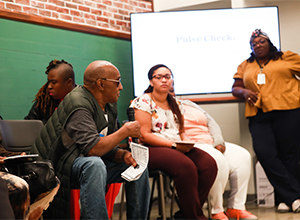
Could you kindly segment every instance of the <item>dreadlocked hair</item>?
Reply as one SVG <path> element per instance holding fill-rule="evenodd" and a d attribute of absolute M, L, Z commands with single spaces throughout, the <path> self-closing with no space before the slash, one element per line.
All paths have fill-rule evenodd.
<path fill-rule="evenodd" d="M 48 111 L 50 117 L 54 111 L 57 107 L 60 101 L 60 100 L 53 99 L 50 95 L 48 91 L 48 82 L 46 82 L 39 90 L 37 94 L 35 95 L 35 99 L 32 101 L 37 103 L 35 107 L 37 108 L 39 107 L 42 111 L 43 115 L 41 116 L 45 117 L 47 114 Z M 73 69 L 73 66 L 69 63 L 63 60 L 59 60 L 53 59 L 55 60 L 50 61 L 49 65 L 46 68 L 45 74 L 49 75 L 48 74 L 50 71 L 51 70 L 56 68 L 62 64 L 66 64 L 72 67 Z"/>
<path fill-rule="evenodd" d="M 54 111 L 57 107 L 59 103 L 60 100 L 53 99 L 49 94 L 48 89 L 48 82 L 46 82 L 39 90 L 37 94 L 35 96 L 35 100 L 34 98 L 33 102 L 36 102 L 36 108 L 40 108 L 42 111 L 42 112 L 44 118 L 47 114 L 47 110 L 48 108 L 49 116 L 51 116 Z"/>
<path fill-rule="evenodd" d="M 58 60 L 55 59 L 51 61 L 50 62 L 46 69 L 45 73 L 48 75 L 48 74 L 51 69 L 55 69 L 56 68 L 60 65 L 63 64 L 63 63 L 68 65 L 73 68 L 72 64 L 71 64 L 64 60 L 60 60 L 62 61 Z"/>
<path fill-rule="evenodd" d="M 270 46 L 269 52 L 270 58 L 270 60 L 277 60 L 282 58 L 283 52 L 277 49 L 269 39 L 267 39 L 268 42 Z M 247 63 L 248 62 L 252 63 L 256 58 L 255 54 L 252 51 L 250 55 L 251 56 L 247 59 Z"/>

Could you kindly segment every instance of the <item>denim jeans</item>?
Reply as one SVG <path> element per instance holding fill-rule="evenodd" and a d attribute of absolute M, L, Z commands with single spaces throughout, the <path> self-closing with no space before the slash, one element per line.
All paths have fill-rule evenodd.
<path fill-rule="evenodd" d="M 81 219 L 108 219 L 108 215 L 105 201 L 106 185 L 113 183 L 120 183 L 126 181 L 121 177 L 121 173 L 129 167 L 124 163 L 117 163 L 100 159 L 102 158 L 94 156 L 92 157 L 79 157 L 74 160 L 72 167 L 72 178 L 71 183 L 80 186 L 81 210 Z M 146 169 L 142 176 L 138 180 L 130 182 L 126 182 L 125 187 L 126 193 L 127 219 L 146 219 L 149 206 L 150 192 L 148 170 Z"/>

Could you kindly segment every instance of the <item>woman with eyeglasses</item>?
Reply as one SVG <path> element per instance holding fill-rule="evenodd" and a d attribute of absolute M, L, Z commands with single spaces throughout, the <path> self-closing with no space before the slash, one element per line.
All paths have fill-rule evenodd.
<path fill-rule="evenodd" d="M 131 105 L 135 110 L 135 119 L 140 122 L 142 136 L 140 139 L 142 143 L 149 147 L 149 162 L 148 166 L 149 170 L 161 170 L 173 177 L 179 200 L 181 210 L 175 214 L 175 218 L 182 219 L 207 219 L 203 214 L 202 207 L 207 198 L 210 189 L 214 182 L 217 172 L 217 166 L 215 160 L 207 153 L 197 148 L 193 148 L 193 144 L 188 143 L 190 140 L 184 132 L 183 109 L 182 104 L 169 93 L 171 87 L 173 82 L 173 76 L 171 70 L 163 64 L 159 64 L 152 67 L 148 73 L 150 84 L 142 95 L 133 100 Z"/>
<path fill-rule="evenodd" d="M 276 202 L 279 212 L 288 212 L 291 208 L 293 212 L 300 212 L 300 177 L 299 160 L 300 138 L 300 82 L 298 78 L 300 75 L 300 56 L 290 51 L 282 52 L 275 47 L 270 40 L 267 34 L 259 29 L 256 29 L 252 34 L 250 40 L 250 44 L 252 51 L 251 56 L 240 64 L 234 76 L 234 83 L 232 87 L 232 94 L 236 97 L 245 100 L 245 117 L 249 119 L 249 129 L 252 136 L 253 147 L 257 157 L 261 164 L 270 182 L 274 187 Z"/>

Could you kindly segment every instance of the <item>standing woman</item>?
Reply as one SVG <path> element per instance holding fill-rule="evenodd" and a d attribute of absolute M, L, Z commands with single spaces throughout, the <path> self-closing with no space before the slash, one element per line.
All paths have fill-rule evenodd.
<path fill-rule="evenodd" d="M 177 216 L 183 219 L 208 219 L 203 215 L 202 208 L 203 204 L 206 200 L 211 187 L 213 185 L 217 172 L 217 165 L 213 158 L 208 154 L 200 149 L 194 148 L 190 145 L 182 144 L 176 144 L 175 141 L 190 141 L 184 132 L 183 111 L 183 107 L 169 92 L 173 82 L 171 69 L 164 65 L 160 64 L 152 67 L 148 73 L 150 84 L 143 94 L 134 100 L 131 105 L 135 110 L 135 119 L 140 122 L 142 138 L 139 139 L 149 147 L 149 162 L 148 166 L 149 170 L 158 169 L 167 173 L 173 177 L 175 185 L 178 194 L 181 209 Z"/>
<path fill-rule="evenodd" d="M 276 201 L 279 212 L 289 211 L 290 206 L 294 212 L 300 212 L 300 179 L 299 161 L 300 135 L 300 81 L 295 78 L 300 75 L 300 56 L 290 51 L 284 52 L 278 51 L 276 47 L 272 44 L 267 34 L 259 29 L 256 29 L 252 34 L 250 40 L 250 44 L 252 51 L 251 56 L 238 66 L 237 72 L 234 76 L 235 80 L 232 89 L 232 94 L 238 98 L 245 100 L 245 115 L 249 120 L 249 127 L 252 137 L 254 151 L 275 191 Z"/>

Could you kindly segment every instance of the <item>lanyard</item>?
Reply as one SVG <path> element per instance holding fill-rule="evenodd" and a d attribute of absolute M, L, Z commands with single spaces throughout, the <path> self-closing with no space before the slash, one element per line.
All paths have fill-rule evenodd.
<path fill-rule="evenodd" d="M 257 76 L 257 84 L 260 85 L 264 85 L 266 82 L 266 77 L 264 73 L 262 72 L 263 68 L 260 64 L 258 60 L 256 58 L 256 61 L 258 64 L 260 68 L 260 72 Z M 266 66 L 268 64 L 271 59 L 270 59 L 263 65 Z"/>
<path fill-rule="evenodd" d="M 263 67 L 266 66 L 269 62 L 271 59 L 268 60 L 264 65 L 264 66 L 262 66 L 260 64 L 258 60 L 256 58 L 256 61 L 258 64 L 260 68 L 260 75 L 262 73 Z"/>

